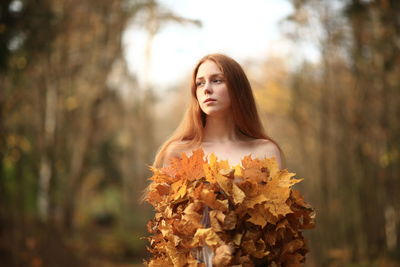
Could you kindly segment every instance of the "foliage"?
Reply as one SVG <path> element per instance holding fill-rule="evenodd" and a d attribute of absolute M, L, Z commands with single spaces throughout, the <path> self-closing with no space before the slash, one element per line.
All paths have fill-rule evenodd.
<path fill-rule="evenodd" d="M 155 234 L 149 238 L 151 246 L 149 250 L 154 256 L 147 264 L 151 266 L 162 266 L 166 264 L 176 266 L 204 266 L 195 259 L 194 252 L 204 246 L 213 248 L 213 266 L 235 265 L 240 266 L 253 266 L 256 261 L 262 259 L 272 266 L 299 266 L 304 260 L 308 249 L 301 230 L 314 228 L 314 212 L 310 205 L 306 203 L 298 191 L 290 188 L 303 179 L 291 179 L 296 173 L 290 173 L 285 169 L 280 171 L 275 158 L 256 159 L 246 156 L 242 159 L 242 166 L 230 167 L 227 161 L 218 161 L 215 155 L 211 154 L 209 163 L 203 161 L 203 149 L 197 149 L 189 159 L 183 152 L 181 158 L 173 158 L 170 165 L 161 169 L 151 168 L 154 174 L 151 178 L 153 182 L 145 199 L 156 208 L 155 218 L 148 222 L 148 232 Z M 204 216 L 209 216 L 210 223 L 208 227 L 202 223 Z"/>

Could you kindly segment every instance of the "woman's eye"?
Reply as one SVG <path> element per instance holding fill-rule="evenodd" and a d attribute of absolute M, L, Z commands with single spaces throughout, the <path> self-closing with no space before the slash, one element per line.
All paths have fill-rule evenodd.
<path fill-rule="evenodd" d="M 198 87 L 204 84 L 204 82 L 197 82 L 196 85 Z"/>
<path fill-rule="evenodd" d="M 216 79 L 215 78 L 214 83 L 221 83 L 223 81 L 220 79 Z"/>

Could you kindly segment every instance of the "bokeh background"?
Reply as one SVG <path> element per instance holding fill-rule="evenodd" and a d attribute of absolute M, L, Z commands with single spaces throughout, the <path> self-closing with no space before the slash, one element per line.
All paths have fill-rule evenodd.
<path fill-rule="evenodd" d="M 308 256 L 306 266 L 327 266 L 378 267 L 400 266 L 400 0 L 203 0 L 1 0 L 0 5 L 0 266 L 141 266 L 146 255 L 146 223 L 154 214 L 148 204 L 139 205 L 138 199 L 151 174 L 148 168 L 158 148 L 177 126 L 187 105 L 190 73 L 197 60 L 207 53 L 222 52 L 236 59 L 243 66 L 251 81 L 259 110 L 267 132 L 283 147 L 287 161 L 287 167 L 304 180 L 298 187 L 317 211 L 317 228 L 307 232 L 311 252 Z"/>

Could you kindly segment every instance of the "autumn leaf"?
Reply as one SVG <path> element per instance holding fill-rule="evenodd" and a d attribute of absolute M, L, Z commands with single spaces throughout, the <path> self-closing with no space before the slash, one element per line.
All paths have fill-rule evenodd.
<path fill-rule="evenodd" d="M 264 215 L 265 211 L 262 205 L 258 204 L 257 203 L 256 207 L 248 212 L 250 216 L 250 217 L 247 221 L 251 222 L 256 225 L 263 227 L 267 224 L 267 220 Z"/>
<path fill-rule="evenodd" d="M 253 159 L 248 155 L 243 158 L 241 162 L 244 169 L 249 169 L 253 168 L 260 169 L 260 170 L 264 168 L 269 171 L 268 172 L 270 177 L 274 177 L 279 171 L 279 166 L 276 160 L 277 159 L 271 158 L 257 159 Z"/>
<path fill-rule="evenodd" d="M 170 185 L 169 185 L 166 183 L 152 183 L 154 184 L 150 184 L 150 188 L 149 192 L 147 196 L 147 201 L 154 205 L 161 202 L 169 195 L 170 191 Z"/>
<path fill-rule="evenodd" d="M 221 224 L 223 223 L 226 216 L 222 211 L 218 210 L 211 210 L 209 214 L 210 218 L 211 226 L 214 232 L 222 232 L 223 230 Z"/>
<path fill-rule="evenodd" d="M 215 247 L 219 245 L 223 242 L 218 235 L 214 232 L 212 228 L 198 228 L 193 238 L 192 245 L 195 246 L 202 246 L 206 244 L 207 245 L 211 247 Z"/>
<path fill-rule="evenodd" d="M 203 169 L 205 174 L 206 179 L 208 182 L 215 183 L 217 174 L 221 176 L 220 171 L 226 169 L 230 169 L 229 164 L 227 160 L 223 161 L 217 161 L 217 158 L 213 152 L 209 156 L 209 163 L 203 165 Z"/>
<path fill-rule="evenodd" d="M 146 266 L 153 267 L 160 267 L 169 266 L 173 266 L 173 264 L 170 260 L 163 257 L 156 257 L 158 258 L 154 258 L 149 262 L 145 262 Z"/>
<path fill-rule="evenodd" d="M 176 251 L 176 246 L 172 243 L 167 243 L 166 247 L 165 248 L 168 256 L 174 267 L 182 267 L 186 265 L 186 256 L 185 254 L 180 252 L 177 249 Z"/>
<path fill-rule="evenodd" d="M 163 174 L 172 177 L 176 178 L 177 180 L 182 179 L 192 181 L 204 177 L 204 169 L 203 165 L 207 162 L 203 159 L 204 153 L 202 149 L 194 150 L 191 157 L 187 157 L 186 153 L 181 153 L 181 158 L 177 157 L 170 158 L 170 163 L 168 166 L 161 169 Z"/>
<path fill-rule="evenodd" d="M 179 180 L 175 182 L 171 185 L 172 192 L 174 192 L 171 197 L 174 200 L 179 200 L 177 199 L 182 198 L 185 196 L 187 189 L 187 185 L 185 180 Z"/>
<path fill-rule="evenodd" d="M 242 203 L 246 196 L 244 192 L 235 184 L 232 184 L 232 192 L 233 200 L 235 204 L 239 204 Z"/>
<path fill-rule="evenodd" d="M 217 248 L 215 252 L 215 255 L 213 259 L 213 266 L 218 267 L 230 266 L 229 265 L 233 256 L 234 249 L 231 245 L 225 244 L 218 247 Z"/>
<path fill-rule="evenodd" d="M 232 187 L 232 181 L 228 178 L 218 173 L 215 175 L 215 179 L 218 184 L 225 193 L 229 196 L 231 195 Z"/>
<path fill-rule="evenodd" d="M 229 212 L 228 212 L 225 217 L 223 222 L 222 227 L 225 230 L 231 230 L 235 229 L 237 222 L 237 214 L 233 210 Z"/>

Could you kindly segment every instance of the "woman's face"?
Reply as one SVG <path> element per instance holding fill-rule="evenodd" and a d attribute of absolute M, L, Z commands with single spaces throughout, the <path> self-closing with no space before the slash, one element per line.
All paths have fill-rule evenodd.
<path fill-rule="evenodd" d="M 200 107 L 205 114 L 210 115 L 220 114 L 224 114 L 228 113 L 231 104 L 228 90 L 225 78 L 222 72 L 216 63 L 210 60 L 207 60 L 201 64 L 198 70 L 196 77 L 196 94 Z M 211 97 L 212 101 L 206 101 Z"/>

